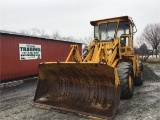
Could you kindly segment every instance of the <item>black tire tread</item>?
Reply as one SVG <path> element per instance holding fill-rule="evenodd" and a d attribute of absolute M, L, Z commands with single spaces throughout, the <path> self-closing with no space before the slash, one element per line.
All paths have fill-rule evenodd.
<path fill-rule="evenodd" d="M 132 98 L 133 95 L 133 91 L 132 92 L 129 88 L 129 75 L 130 71 L 133 72 L 133 70 L 131 64 L 128 62 L 122 62 L 117 65 L 118 76 L 120 80 L 121 92 L 121 99 L 128 99 Z M 134 84 L 133 86 L 133 90 L 134 90 Z"/>

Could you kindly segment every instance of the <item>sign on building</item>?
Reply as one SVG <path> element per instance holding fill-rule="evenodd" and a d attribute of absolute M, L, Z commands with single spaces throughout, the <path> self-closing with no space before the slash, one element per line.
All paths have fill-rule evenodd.
<path fill-rule="evenodd" d="M 37 59 L 41 59 L 41 45 L 29 44 L 19 44 L 19 50 L 20 56 L 20 60 L 30 60 Z"/>

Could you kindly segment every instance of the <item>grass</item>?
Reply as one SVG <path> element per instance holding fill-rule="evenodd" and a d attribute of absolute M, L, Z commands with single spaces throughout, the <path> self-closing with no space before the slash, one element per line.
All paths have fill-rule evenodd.
<path fill-rule="evenodd" d="M 143 65 L 153 68 L 160 68 L 160 62 L 154 63 L 156 62 L 143 62 Z"/>
<path fill-rule="evenodd" d="M 148 58 L 146 62 L 149 63 L 160 63 L 160 58 Z"/>

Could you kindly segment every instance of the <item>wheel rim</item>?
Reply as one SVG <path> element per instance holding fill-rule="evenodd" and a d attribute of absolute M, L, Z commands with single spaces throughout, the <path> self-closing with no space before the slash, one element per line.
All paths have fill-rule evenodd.
<path fill-rule="evenodd" d="M 132 86 L 133 86 L 132 82 L 132 78 L 130 74 L 129 77 L 129 87 L 132 92 Z"/>

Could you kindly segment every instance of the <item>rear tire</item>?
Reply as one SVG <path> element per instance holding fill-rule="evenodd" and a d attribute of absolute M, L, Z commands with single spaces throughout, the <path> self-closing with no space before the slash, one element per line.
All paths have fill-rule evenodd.
<path fill-rule="evenodd" d="M 128 99 L 132 98 L 134 90 L 134 85 L 133 76 L 133 72 L 132 65 L 128 62 L 122 62 L 117 65 L 118 76 L 120 81 L 121 91 L 121 99 Z"/>
<path fill-rule="evenodd" d="M 143 74 L 143 66 L 142 61 L 139 65 L 138 71 L 138 75 L 135 77 L 134 84 L 136 86 L 142 86 L 143 84 L 143 78 L 142 80 Z"/>

